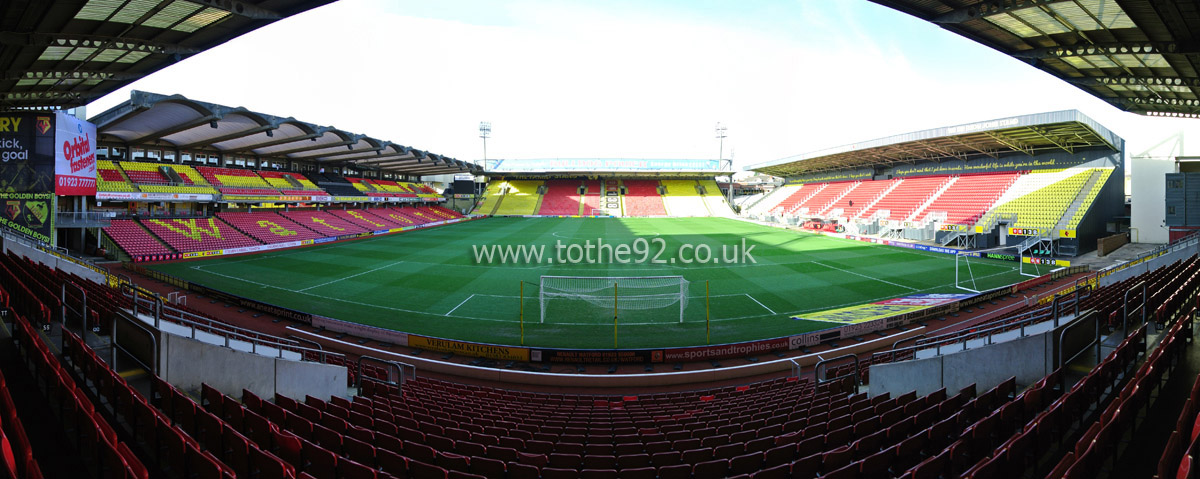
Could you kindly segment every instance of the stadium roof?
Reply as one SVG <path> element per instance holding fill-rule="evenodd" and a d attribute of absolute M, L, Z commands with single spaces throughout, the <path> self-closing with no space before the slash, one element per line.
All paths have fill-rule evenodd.
<path fill-rule="evenodd" d="M 928 21 L 1026 62 L 1082 89 L 1123 110 L 1146 115 L 1200 118 L 1200 27 L 1200 3 L 1192 0 L 871 0 Z"/>
<path fill-rule="evenodd" d="M 1058 150 L 1072 153 L 1077 149 L 1091 147 L 1106 147 L 1119 152 L 1123 146 L 1123 139 L 1076 110 L 1067 110 L 1000 119 L 902 134 L 828 149 L 748 166 L 749 170 L 781 177 L 851 168 L 884 167 L 900 164 L 912 164 L 925 161 L 963 160 L 985 156 L 995 158 L 1007 154 L 1016 153 L 1030 156 L 1047 151 Z"/>
<path fill-rule="evenodd" d="M 0 3 L 0 109 L 66 109 L 80 106 L 183 59 L 273 22 L 330 3 L 334 0 L 108 0 L 40 1 L 18 0 Z"/>
<path fill-rule="evenodd" d="M 580 174 L 603 173 L 642 174 L 650 176 L 709 175 L 728 173 L 721 165 L 728 165 L 728 160 L 724 161 L 713 159 L 657 159 L 635 158 L 541 158 L 539 159 L 490 159 L 486 161 L 487 173 L 500 175 L 513 174 Z"/>
<path fill-rule="evenodd" d="M 168 96 L 134 90 L 130 99 L 88 120 L 96 124 L 100 142 L 120 142 L 130 146 L 150 148 L 169 146 L 180 150 L 213 151 L 226 155 L 242 155 L 248 157 L 273 158 L 333 165 L 348 165 L 360 168 L 418 176 L 476 172 L 482 171 L 474 164 L 335 128 L 250 111 L 242 107 L 229 107 L 191 100 L 179 95 Z"/>

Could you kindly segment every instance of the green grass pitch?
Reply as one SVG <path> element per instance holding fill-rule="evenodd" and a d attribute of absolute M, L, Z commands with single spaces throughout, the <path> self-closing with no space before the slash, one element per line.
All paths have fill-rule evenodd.
<path fill-rule="evenodd" d="M 795 232 L 723 218 L 492 218 L 460 224 L 367 239 L 252 255 L 161 264 L 150 267 L 176 277 L 260 301 L 333 318 L 429 336 L 505 345 L 519 345 L 520 282 L 524 281 L 525 346 L 576 348 L 613 348 L 613 310 L 582 301 L 553 305 L 545 323 L 539 323 L 538 282 L 542 275 L 585 276 L 642 276 L 683 275 L 691 284 L 684 322 L 679 322 L 679 305 L 655 310 L 621 312 L 617 345 L 623 349 L 706 345 L 705 285 L 708 281 L 711 345 L 784 336 L 839 326 L 829 322 L 791 319 L 796 315 L 913 294 L 963 292 L 954 288 L 955 261 L 953 256 Z M 630 263 L 576 264 L 546 263 L 555 253 L 554 244 L 596 244 L 599 238 L 609 245 L 630 244 Z M 472 248 L 490 245 L 546 245 L 543 262 L 479 263 Z M 1020 282 L 1016 263 L 972 259 L 972 270 L 980 290 Z M 715 257 L 729 256 L 721 248 L 741 247 L 743 238 L 757 263 L 683 263 L 705 244 Z M 639 254 L 638 238 L 645 240 L 645 254 Z M 640 262 L 656 256 L 662 263 Z M 695 248 L 677 253 L 685 243 Z"/>

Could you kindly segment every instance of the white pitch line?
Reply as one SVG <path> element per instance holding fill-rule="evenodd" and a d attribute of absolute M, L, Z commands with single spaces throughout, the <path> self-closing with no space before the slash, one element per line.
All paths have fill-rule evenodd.
<path fill-rule="evenodd" d="M 772 315 L 777 314 L 777 313 L 770 308 L 765 306 L 764 304 L 759 301 L 749 294 L 747 293 L 743 293 L 744 295 L 772 314 Z"/>
<path fill-rule="evenodd" d="M 445 314 L 444 316 L 448 316 L 471 299 L 476 295 L 474 293 L 467 298 L 465 299 L 455 307 Z"/>
<path fill-rule="evenodd" d="M 876 281 L 907 289 L 911 291 L 919 291 L 918 289 L 881 279 L 865 275 L 859 273 L 829 265 L 816 261 L 812 261 L 812 263 L 832 269 L 838 270 L 850 274 Z"/>
<path fill-rule="evenodd" d="M 384 266 L 345 277 L 333 280 L 313 286 L 294 291 L 297 292 L 303 292 L 315 288 L 335 283 L 381 270 L 405 262 L 403 261 L 397 261 Z"/>

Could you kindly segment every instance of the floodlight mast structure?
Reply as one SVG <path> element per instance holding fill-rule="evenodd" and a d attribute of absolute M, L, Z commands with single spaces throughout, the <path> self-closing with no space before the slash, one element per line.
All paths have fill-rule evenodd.
<path fill-rule="evenodd" d="M 719 166 L 724 166 L 723 151 L 723 141 L 726 136 L 726 132 L 727 128 L 720 122 L 717 122 L 715 129 L 716 136 L 719 140 Z M 733 207 L 733 176 L 732 159 L 729 164 L 729 171 L 727 192 L 728 196 L 728 202 L 731 208 Z"/>
<path fill-rule="evenodd" d="M 479 136 L 483 141 L 483 167 L 486 168 L 487 155 L 486 154 L 486 140 L 491 136 L 492 126 L 491 122 L 487 121 L 481 121 L 479 127 Z"/>

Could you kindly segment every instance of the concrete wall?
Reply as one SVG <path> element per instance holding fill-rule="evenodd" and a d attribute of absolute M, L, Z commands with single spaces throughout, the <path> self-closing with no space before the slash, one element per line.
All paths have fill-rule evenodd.
<path fill-rule="evenodd" d="M 221 391 L 233 394 L 244 388 L 262 397 L 271 397 L 277 392 L 293 397 L 308 395 L 316 397 L 346 396 L 348 371 L 343 367 L 267 357 L 213 345 L 179 336 L 163 334 L 160 347 L 161 367 L 159 374 L 164 380 L 184 390 L 197 390 L 203 382 Z"/>
<path fill-rule="evenodd" d="M 68 272 L 97 283 L 104 284 L 107 280 L 104 275 L 86 267 L 81 266 L 71 261 L 63 260 L 58 257 L 14 241 L 3 241 L 5 252 L 11 251 L 15 254 L 29 258 L 39 263 Z"/>
<path fill-rule="evenodd" d="M 1136 228 L 1136 232 L 1131 231 L 1131 241 L 1139 243 L 1167 243 L 1169 239 L 1169 231 L 1165 224 L 1165 174 L 1176 171 L 1174 160 L 1167 158 L 1133 157 L 1131 161 L 1131 228 Z"/>
<path fill-rule="evenodd" d="M 1029 385 L 1046 376 L 1056 367 L 1056 343 L 1060 332 L 1075 321 L 1071 321 L 1044 332 L 1012 340 L 922 359 L 872 365 L 870 391 L 871 396 L 889 393 L 895 396 L 915 390 L 918 395 L 924 395 L 944 387 L 949 391 L 957 391 L 973 383 L 977 385 L 977 391 L 985 391 L 1014 376 L 1018 385 Z M 1085 315 L 1082 321 L 1092 320 L 1096 315 Z"/>

